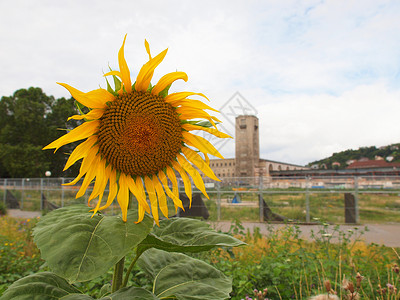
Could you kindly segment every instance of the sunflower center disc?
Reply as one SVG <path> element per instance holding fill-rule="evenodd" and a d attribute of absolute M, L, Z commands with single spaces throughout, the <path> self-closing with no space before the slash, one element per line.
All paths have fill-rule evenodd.
<path fill-rule="evenodd" d="M 135 91 L 117 97 L 106 110 L 100 120 L 100 127 L 98 135 L 99 148 L 102 155 L 106 158 L 107 162 L 111 164 L 119 171 L 134 176 L 140 176 L 156 174 L 175 159 L 181 148 L 181 144 L 183 139 L 180 119 L 172 106 L 164 101 L 160 96 L 152 95 L 146 92 L 140 92 Z"/>

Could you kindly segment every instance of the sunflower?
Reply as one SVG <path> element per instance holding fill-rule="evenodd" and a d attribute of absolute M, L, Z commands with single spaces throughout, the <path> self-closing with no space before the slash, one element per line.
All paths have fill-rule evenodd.
<path fill-rule="evenodd" d="M 164 216 L 168 218 L 167 196 L 171 198 L 176 210 L 183 207 L 179 196 L 177 174 L 182 178 L 186 194 L 191 202 L 192 194 L 191 177 L 196 187 L 208 198 L 203 180 L 195 166 L 211 179 L 219 180 L 209 166 L 208 154 L 223 158 L 213 145 L 205 139 L 190 132 L 201 130 L 220 138 L 230 137 L 219 131 L 215 122 L 219 120 L 204 110 L 215 110 L 201 101 L 187 98 L 195 95 L 208 99 L 204 94 L 191 92 L 180 92 L 168 94 L 169 88 L 173 82 L 180 79 L 187 81 L 189 77 L 183 72 L 173 72 L 161 77 L 155 86 L 150 85 L 154 70 L 162 62 L 167 52 L 167 48 L 155 57 L 151 56 L 149 45 L 145 39 L 145 47 L 150 59 L 141 68 L 134 84 L 131 83 L 130 72 L 124 56 L 125 37 L 118 54 L 119 71 L 111 71 L 103 76 L 112 76 L 115 87 L 112 89 L 107 79 L 107 90 L 102 88 L 84 93 L 64 83 L 58 83 L 68 90 L 81 108 L 86 106 L 88 113 L 73 116 L 68 119 L 85 120 L 82 124 L 43 148 L 56 150 L 69 143 L 84 140 L 73 150 L 66 163 L 64 171 L 82 158 L 79 174 L 74 180 L 66 185 L 74 185 L 84 177 L 76 198 L 83 197 L 91 182 L 95 182 L 88 201 L 98 198 L 94 213 L 110 206 L 116 198 L 121 209 L 123 220 L 126 221 L 130 192 L 134 195 L 138 203 L 138 222 L 143 220 L 145 212 L 151 213 L 157 225 L 159 218 L 158 208 Z M 107 201 L 101 205 L 104 192 L 108 184 L 109 190 Z M 146 197 L 146 190 L 150 203 L 150 207 Z M 171 191 L 168 180 L 173 184 Z"/>

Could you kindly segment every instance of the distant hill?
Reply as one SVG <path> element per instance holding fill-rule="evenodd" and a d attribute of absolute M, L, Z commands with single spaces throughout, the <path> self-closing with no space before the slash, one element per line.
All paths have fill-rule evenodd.
<path fill-rule="evenodd" d="M 369 147 L 362 147 L 357 150 L 346 150 L 338 153 L 334 153 L 329 157 L 318 161 L 310 162 L 307 166 L 315 168 L 324 168 L 324 164 L 327 169 L 345 169 L 352 160 L 354 161 L 362 159 L 370 159 L 368 160 L 382 159 L 393 162 L 400 162 L 400 143 L 394 144 L 377 148 L 378 147 L 373 146 Z"/>

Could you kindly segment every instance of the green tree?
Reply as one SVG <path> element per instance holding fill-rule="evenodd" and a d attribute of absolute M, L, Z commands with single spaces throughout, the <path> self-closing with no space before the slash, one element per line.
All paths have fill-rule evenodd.
<path fill-rule="evenodd" d="M 61 173 L 67 157 L 65 153 L 71 153 L 72 146 L 66 146 L 54 155 L 51 151 L 41 151 L 43 147 L 64 134 L 67 129 L 78 124 L 73 120 L 67 123 L 67 118 L 76 112 L 74 104 L 74 99 L 66 99 L 64 98 L 56 99 L 52 96 L 48 96 L 39 88 L 18 89 L 12 96 L 6 97 L 2 97 L 0 101 L 0 177 L 43 177 L 46 170 L 49 170 L 55 176 L 74 176 L 76 173 L 76 168 L 66 173 Z"/>

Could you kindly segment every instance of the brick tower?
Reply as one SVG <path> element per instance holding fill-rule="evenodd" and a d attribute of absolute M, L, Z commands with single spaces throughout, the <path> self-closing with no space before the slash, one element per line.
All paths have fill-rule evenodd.
<path fill-rule="evenodd" d="M 259 147 L 259 128 L 258 117 L 251 115 L 241 115 L 236 117 L 235 126 L 235 165 L 236 167 L 235 172 L 236 176 L 241 177 L 256 177 L 255 170 L 258 167 L 260 158 Z"/>

